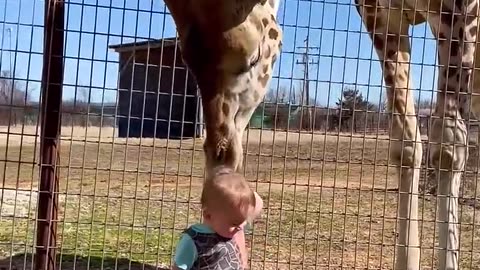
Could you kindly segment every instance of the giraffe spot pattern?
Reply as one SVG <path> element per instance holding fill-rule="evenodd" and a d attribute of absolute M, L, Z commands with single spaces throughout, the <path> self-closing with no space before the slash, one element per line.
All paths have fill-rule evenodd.
<path fill-rule="evenodd" d="M 477 33 L 477 26 L 473 25 L 475 26 L 472 26 L 469 30 L 470 35 L 473 36 Z"/>
<path fill-rule="evenodd" d="M 263 17 L 262 22 L 265 28 L 267 26 L 269 22 L 267 18 L 264 18 Z"/>
<path fill-rule="evenodd" d="M 385 75 L 385 83 L 390 86 L 393 85 L 394 81 L 393 76 L 389 74 L 387 75 Z"/>
<path fill-rule="evenodd" d="M 373 41 L 374 43 L 375 48 L 379 49 L 383 49 L 384 45 L 384 40 L 377 35 L 374 35 Z"/>
<path fill-rule="evenodd" d="M 472 40 L 476 35 L 477 19 L 476 17 L 472 17 L 468 16 L 466 19 L 466 25 L 469 26 L 470 26 L 469 35 L 467 35 L 466 39 L 468 40 Z M 472 32 L 471 29 L 473 28 L 476 30 Z"/>
<path fill-rule="evenodd" d="M 230 108 L 229 106 L 225 101 L 222 105 L 222 111 L 225 116 L 228 116 L 229 114 Z"/>
<path fill-rule="evenodd" d="M 461 9 L 463 4 L 463 0 L 455 0 L 455 4 L 458 9 Z"/>
<path fill-rule="evenodd" d="M 394 54 L 395 56 L 396 51 L 392 50 L 388 50 L 386 54 L 387 58 L 389 59 L 393 59 Z"/>
<path fill-rule="evenodd" d="M 276 40 L 277 39 L 279 34 L 278 31 L 272 28 L 272 29 L 269 30 L 268 34 L 270 39 Z"/>
<path fill-rule="evenodd" d="M 447 42 L 446 38 L 447 39 L 444 33 L 440 32 L 438 35 L 438 42 L 441 46 L 446 40 Z"/>
<path fill-rule="evenodd" d="M 265 73 L 265 75 L 268 71 L 269 66 L 267 65 L 263 65 L 263 73 Z"/>
<path fill-rule="evenodd" d="M 444 76 L 446 77 L 452 77 L 456 75 L 457 75 L 457 67 L 449 67 L 449 68 L 445 70 L 445 74 Z M 448 72 L 448 76 L 447 76 L 447 72 Z"/>
<path fill-rule="evenodd" d="M 395 65 L 391 60 L 390 58 L 390 61 L 385 61 L 385 68 L 389 70 L 394 70 L 395 66 Z"/>
<path fill-rule="evenodd" d="M 450 10 L 443 9 L 441 13 L 441 22 L 449 27 L 452 25 L 453 16 Z"/>
<path fill-rule="evenodd" d="M 260 75 L 258 76 L 258 80 L 262 86 L 262 87 L 266 87 L 266 86 L 268 82 L 270 77 L 269 74 L 263 74 L 265 75 Z"/>
<path fill-rule="evenodd" d="M 257 30 L 258 31 L 262 31 L 263 29 L 262 22 L 257 18 L 252 16 L 251 18 L 250 16 L 250 20 L 253 25 L 254 25 Z"/>
<path fill-rule="evenodd" d="M 458 55 L 457 54 L 459 50 L 459 46 L 458 41 L 452 40 L 450 49 L 450 56 L 454 57 Z"/>
<path fill-rule="evenodd" d="M 372 15 L 367 15 L 366 18 L 366 23 L 367 29 L 372 30 L 374 29 L 375 17 Z"/>

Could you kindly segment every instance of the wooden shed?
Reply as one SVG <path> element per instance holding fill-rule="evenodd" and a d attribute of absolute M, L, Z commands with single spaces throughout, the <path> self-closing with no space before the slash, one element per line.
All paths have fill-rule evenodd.
<path fill-rule="evenodd" d="M 118 137 L 151 137 L 175 139 L 200 137 L 203 133 L 203 124 L 201 104 L 197 89 L 197 85 L 193 75 L 189 73 L 181 57 L 179 48 L 175 38 L 165 38 L 167 39 L 112 45 L 108 47 L 119 53 L 119 78 L 118 89 L 119 93 L 117 106 L 118 132 Z"/>

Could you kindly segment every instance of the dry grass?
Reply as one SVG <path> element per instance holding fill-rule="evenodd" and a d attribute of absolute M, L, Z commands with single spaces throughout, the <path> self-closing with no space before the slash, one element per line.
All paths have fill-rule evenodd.
<path fill-rule="evenodd" d="M 387 167 L 389 143 L 386 136 L 313 135 L 276 132 L 250 130 L 244 142 L 247 154 L 245 173 L 264 199 L 266 209 L 262 219 L 257 222 L 249 239 L 251 249 L 252 269 L 325 269 L 354 269 L 393 269 L 395 233 L 396 192 L 395 167 Z M 178 235 L 188 224 L 200 220 L 198 202 L 203 169 L 202 140 L 169 141 L 146 139 L 115 139 L 113 129 L 88 129 L 64 127 L 62 131 L 60 182 L 60 206 L 59 240 L 64 268 L 76 264 L 95 269 L 120 263 L 116 258 L 151 264 L 168 264 Z M 38 169 L 34 163 L 38 161 L 38 147 L 33 136 L 10 135 L 7 144 L 6 135 L 0 135 L 0 161 L 0 167 L 0 179 L 4 179 L 4 188 L 37 189 Z M 0 216 L 0 259 L 15 254 L 32 252 L 34 215 L 30 208 L 30 218 Z M 462 268 L 476 268 L 480 263 L 480 239 L 479 220 L 472 207 L 463 206 L 461 220 Z M 422 233 L 422 268 L 435 267 L 433 252 L 434 243 L 435 197 L 426 195 L 421 201 Z M 35 134 L 35 128 L 27 127 L 23 133 Z M 473 189 L 464 189 L 471 196 L 476 195 Z M 17 257 L 18 262 L 23 265 L 22 257 Z M 18 128 L 10 132 L 22 133 Z"/>

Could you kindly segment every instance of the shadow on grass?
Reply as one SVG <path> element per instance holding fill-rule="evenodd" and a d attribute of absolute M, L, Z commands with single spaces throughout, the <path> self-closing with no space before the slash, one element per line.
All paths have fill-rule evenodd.
<path fill-rule="evenodd" d="M 129 269 L 132 270 L 170 270 L 166 265 L 158 266 L 132 261 L 128 259 L 121 258 L 92 256 L 88 257 L 76 255 L 78 256 L 67 254 L 57 255 L 57 265 L 56 269 L 63 269 L 68 270 L 72 269 L 85 270 L 83 269 L 125 270 Z M 29 254 L 20 254 L 10 257 L 4 258 L 0 258 L 0 270 L 15 270 L 32 269 L 32 254 L 28 253 Z"/>

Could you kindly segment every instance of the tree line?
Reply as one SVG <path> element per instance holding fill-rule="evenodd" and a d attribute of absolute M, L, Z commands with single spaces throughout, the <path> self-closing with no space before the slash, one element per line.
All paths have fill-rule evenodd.
<path fill-rule="evenodd" d="M 313 99 L 309 101 L 308 106 L 303 102 L 301 93 L 293 87 L 291 91 L 286 86 L 281 86 L 277 89 L 272 89 L 265 95 L 264 104 L 257 109 L 256 114 L 264 113 L 266 119 L 267 125 L 278 129 L 321 130 L 348 132 L 370 132 L 387 131 L 389 127 L 389 120 L 390 114 L 387 109 L 386 99 L 377 104 L 371 102 L 365 98 L 360 90 L 352 87 L 345 87 L 334 106 L 326 107 L 321 105 L 317 100 Z M 415 104 L 417 112 L 427 109 L 431 109 L 433 105 L 429 100 L 421 100 Z M 425 127 L 425 116 L 421 116 L 421 122 Z M 305 120 L 312 119 L 310 123 Z"/>
<path fill-rule="evenodd" d="M 39 100 L 32 100 L 31 93 L 39 89 L 28 88 L 27 84 L 19 80 L 15 80 L 10 71 L 0 71 L 0 125 L 6 126 L 7 125 L 13 126 L 22 125 L 37 125 L 40 115 L 40 105 Z M 78 126 L 114 126 L 115 122 L 114 118 L 115 110 L 114 105 L 106 106 L 102 106 L 102 104 L 89 103 L 89 98 L 90 88 L 79 86 L 77 89 L 77 97 L 62 102 L 62 125 L 67 126 L 73 125 Z"/>

